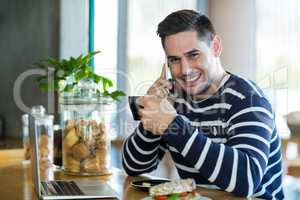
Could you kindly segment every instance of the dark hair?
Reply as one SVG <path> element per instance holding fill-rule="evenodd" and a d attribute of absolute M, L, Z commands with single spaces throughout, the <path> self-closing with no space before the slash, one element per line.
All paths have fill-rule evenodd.
<path fill-rule="evenodd" d="M 172 13 L 167 16 L 164 20 L 160 22 L 158 26 L 157 33 L 161 39 L 161 41 L 164 48 L 164 43 L 165 37 L 181 32 L 186 31 L 193 31 L 193 30 L 197 31 L 199 39 L 204 40 L 208 45 L 212 41 L 216 33 L 214 28 L 211 22 L 208 17 L 193 10 L 180 10 Z"/>

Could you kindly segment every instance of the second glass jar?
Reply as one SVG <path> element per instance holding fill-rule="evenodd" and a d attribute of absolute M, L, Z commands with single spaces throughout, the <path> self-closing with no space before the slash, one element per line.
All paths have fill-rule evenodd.
<path fill-rule="evenodd" d="M 62 129 L 63 130 L 62 147 L 63 169 L 66 173 L 76 175 L 105 175 L 111 173 L 110 156 L 110 138 L 108 134 L 110 120 L 110 116 L 107 112 L 111 104 L 111 101 L 104 97 L 99 97 L 95 95 L 81 95 L 85 92 L 81 91 L 74 95 L 62 96 L 60 99 L 60 109 Z M 89 91 L 88 94 L 92 92 Z"/>

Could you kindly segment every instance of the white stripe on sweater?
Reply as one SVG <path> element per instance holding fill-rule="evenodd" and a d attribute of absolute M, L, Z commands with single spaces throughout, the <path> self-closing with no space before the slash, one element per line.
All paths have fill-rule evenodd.
<path fill-rule="evenodd" d="M 157 155 L 153 157 L 154 158 L 150 160 L 145 162 L 140 161 L 135 158 L 134 157 L 131 153 L 128 147 L 128 143 L 127 141 L 125 145 L 126 151 L 128 154 L 131 160 L 137 164 L 142 165 L 146 165 L 154 161 L 157 157 Z"/>
<path fill-rule="evenodd" d="M 186 171 L 192 173 L 199 173 L 199 171 L 194 168 L 188 167 L 184 165 L 179 164 L 175 162 L 174 161 L 175 166 L 180 169 L 184 171 Z"/>
<path fill-rule="evenodd" d="M 238 153 L 236 149 L 233 149 L 234 154 L 233 163 L 232 171 L 230 181 L 228 186 L 225 190 L 228 192 L 232 192 L 235 188 L 236 184 L 237 174 L 238 158 Z"/>
<path fill-rule="evenodd" d="M 219 174 L 223 160 L 225 151 L 225 147 L 222 143 L 220 146 L 220 149 L 217 161 L 213 172 L 209 178 L 207 179 L 211 182 L 214 182 Z"/>
<path fill-rule="evenodd" d="M 259 97 L 263 97 L 262 96 L 258 90 L 250 81 L 245 78 L 241 77 L 246 83 L 250 85 L 259 96 Z"/>
<path fill-rule="evenodd" d="M 229 125 L 231 121 L 239 116 L 247 113 L 256 112 L 260 112 L 264 113 L 270 117 L 272 119 L 274 119 L 274 117 L 272 113 L 266 109 L 262 107 L 250 107 L 245 109 L 244 109 L 238 112 L 231 116 L 229 120 L 227 122 L 227 126 Z"/>
<path fill-rule="evenodd" d="M 221 108 L 229 110 L 230 109 L 232 105 L 227 103 L 217 103 L 210 106 L 205 107 L 201 108 L 195 108 L 190 105 L 185 99 L 180 98 L 176 99 L 176 101 L 177 103 L 181 103 L 185 104 L 188 108 L 190 110 L 194 112 L 199 113 L 205 112 L 212 109 L 219 109 Z"/>
<path fill-rule="evenodd" d="M 269 181 L 262 185 L 262 189 L 254 194 L 253 196 L 255 197 L 263 195 L 265 193 L 266 187 L 273 183 L 273 181 L 277 178 L 282 174 L 282 170 L 280 170 L 280 171 L 276 173 L 276 174 L 272 176 L 273 177 L 269 179 Z"/>
<path fill-rule="evenodd" d="M 136 143 L 133 137 L 131 137 L 131 141 L 135 148 L 140 154 L 149 155 L 155 152 L 160 147 L 158 146 L 154 148 L 154 149 L 150 151 L 146 151 L 140 148 Z"/>
<path fill-rule="evenodd" d="M 281 144 L 279 143 L 276 149 L 275 149 L 269 154 L 269 158 L 270 158 L 276 154 L 277 152 L 281 150 L 280 146 L 281 148 Z"/>
<path fill-rule="evenodd" d="M 229 138 L 231 139 L 228 140 L 231 140 L 235 138 L 240 138 L 242 137 L 254 139 L 262 142 L 268 147 L 270 146 L 270 143 L 264 138 L 258 135 L 256 135 L 252 133 L 240 133 L 237 135 L 235 135 Z"/>
<path fill-rule="evenodd" d="M 238 145 L 234 145 L 231 147 L 238 149 L 243 149 L 243 150 L 247 149 L 252 150 L 256 152 L 263 157 L 263 158 L 266 164 L 268 161 L 268 159 L 264 152 L 257 148 L 253 146 L 246 144 L 236 144 Z"/>
<path fill-rule="evenodd" d="M 199 170 L 201 167 L 206 157 L 211 144 L 211 141 L 208 137 L 207 139 L 203 149 L 197 162 L 195 165 L 195 168 Z"/>
<path fill-rule="evenodd" d="M 192 121 L 185 116 L 184 115 L 180 115 L 184 121 L 185 121 L 191 125 L 196 127 L 209 126 L 222 126 L 224 129 L 227 125 L 227 123 L 220 120 L 208 121 L 204 121 L 200 122 L 196 121 Z"/>
<path fill-rule="evenodd" d="M 177 153 L 179 153 L 179 151 L 175 148 L 174 147 L 169 145 L 168 147 L 170 151 Z"/>
<path fill-rule="evenodd" d="M 279 185 L 277 189 L 273 191 L 272 196 L 274 200 L 276 200 L 276 196 L 278 193 L 279 192 L 282 190 L 282 185 Z"/>
<path fill-rule="evenodd" d="M 272 167 L 281 162 L 282 158 L 282 157 L 281 153 L 279 159 L 275 162 L 274 162 L 266 168 L 266 171 L 269 171 Z"/>
<path fill-rule="evenodd" d="M 257 159 L 258 158 L 252 157 L 250 157 L 254 162 L 257 167 L 259 171 L 259 178 L 262 179 L 263 175 L 263 171 L 261 165 Z"/>
<path fill-rule="evenodd" d="M 210 138 L 211 141 L 215 143 L 226 143 L 227 142 L 227 138 Z"/>
<path fill-rule="evenodd" d="M 230 74 L 226 74 L 222 80 L 221 81 L 218 88 L 221 88 L 230 77 L 231 75 Z"/>
<path fill-rule="evenodd" d="M 279 134 L 276 134 L 271 140 L 270 142 L 271 144 L 276 141 L 276 140 L 279 136 Z"/>
<path fill-rule="evenodd" d="M 249 158 L 250 157 L 246 156 L 247 162 L 247 170 L 248 186 L 248 193 L 247 197 L 251 197 L 249 196 L 253 195 L 254 189 L 253 179 L 250 166 Z"/>
<path fill-rule="evenodd" d="M 189 139 L 188 141 L 185 145 L 184 149 L 182 150 L 182 154 L 185 158 L 186 155 L 189 151 L 194 141 L 198 134 L 198 130 L 197 128 Z"/>
<path fill-rule="evenodd" d="M 233 88 L 227 88 L 223 90 L 222 95 L 225 93 L 228 93 L 233 95 L 243 100 L 244 98 L 245 100 L 245 96 L 239 92 L 236 92 L 238 91 L 231 89 Z"/>
<path fill-rule="evenodd" d="M 167 149 L 160 145 L 159 148 L 161 150 L 164 152 L 166 152 Z"/>
<path fill-rule="evenodd" d="M 204 121 L 200 122 L 201 126 L 222 126 L 222 128 L 223 128 L 227 127 L 227 123 L 220 120 L 215 120 L 211 121 Z"/>
<path fill-rule="evenodd" d="M 264 128 L 271 134 L 272 133 L 272 129 L 267 125 L 265 123 L 253 121 L 249 121 L 245 122 L 241 122 L 233 125 L 228 129 L 228 133 L 229 132 L 236 128 L 247 126 L 256 126 Z"/>
<path fill-rule="evenodd" d="M 160 137 L 156 138 L 148 138 L 141 133 L 139 129 L 140 128 L 136 128 L 136 132 L 139 137 L 144 141 L 150 143 L 159 141 L 161 138 Z"/>
<path fill-rule="evenodd" d="M 140 172 L 150 169 L 156 165 L 157 165 L 158 161 L 158 160 L 154 163 L 152 163 L 154 164 L 146 168 L 141 169 L 137 169 L 130 166 L 127 162 L 124 156 L 124 153 L 123 155 L 123 160 L 126 167 L 130 170 L 136 172 Z"/>

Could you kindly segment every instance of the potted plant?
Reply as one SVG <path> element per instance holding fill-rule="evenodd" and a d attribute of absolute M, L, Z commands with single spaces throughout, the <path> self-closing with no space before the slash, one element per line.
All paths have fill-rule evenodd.
<path fill-rule="evenodd" d="M 71 92 L 77 84 L 78 85 L 79 81 L 83 79 L 88 79 L 99 85 L 97 91 L 100 96 L 106 97 L 110 97 L 114 100 L 118 101 L 120 96 L 125 96 L 125 93 L 121 91 L 114 91 L 110 92 L 107 88 L 113 87 L 113 82 L 109 79 L 103 76 L 98 75 L 93 72 L 93 67 L 89 64 L 91 59 L 101 51 L 89 52 L 86 56 L 81 55 L 77 57 L 71 57 L 68 59 L 61 59 L 61 60 L 50 58 L 43 60 L 39 62 L 35 63 L 35 66 L 44 70 L 47 72 L 47 75 L 42 75 L 36 78 L 36 82 L 42 91 L 67 92 Z M 49 80 L 49 74 L 52 74 L 51 80 Z"/>
<path fill-rule="evenodd" d="M 109 88 L 113 86 L 113 82 L 109 79 L 103 76 L 98 75 L 93 72 L 93 68 L 89 64 L 92 57 L 96 55 L 99 51 L 89 53 L 85 56 L 71 57 L 67 59 L 58 60 L 50 58 L 39 62 L 34 65 L 47 71 L 47 75 L 39 76 L 36 80 L 39 87 L 44 91 L 54 91 L 59 98 L 60 110 L 60 116 L 63 135 L 62 138 L 62 154 L 63 168 L 66 173 L 77 175 L 102 175 L 111 173 L 110 166 L 110 137 L 109 133 L 110 129 L 109 115 L 106 111 L 106 107 L 115 101 L 119 101 L 119 97 L 126 95 L 121 91 L 109 91 Z M 50 79 L 48 74 L 52 75 Z"/>

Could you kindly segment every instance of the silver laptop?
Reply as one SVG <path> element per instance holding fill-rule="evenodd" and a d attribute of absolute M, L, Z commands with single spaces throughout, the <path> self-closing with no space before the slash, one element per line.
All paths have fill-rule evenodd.
<path fill-rule="evenodd" d="M 106 182 L 97 180 L 83 181 L 74 180 L 74 181 L 69 180 L 67 181 L 58 180 L 50 181 L 41 181 L 40 179 L 39 160 L 38 162 L 39 154 L 36 124 L 35 118 L 31 115 L 29 115 L 29 130 L 30 140 L 33 147 L 32 164 L 33 176 L 33 180 L 35 191 L 39 198 L 40 199 L 102 199 L 100 198 L 108 199 L 119 199 L 118 195 Z"/>

